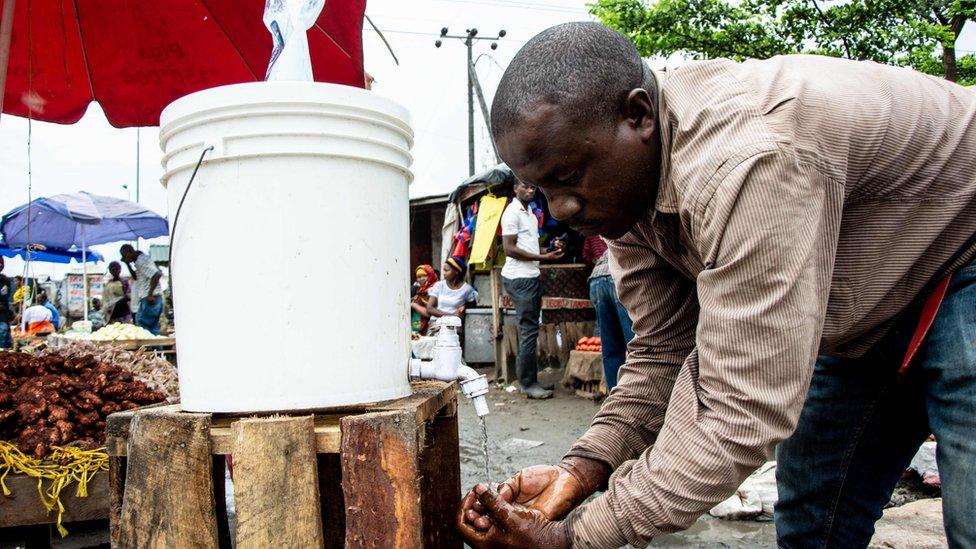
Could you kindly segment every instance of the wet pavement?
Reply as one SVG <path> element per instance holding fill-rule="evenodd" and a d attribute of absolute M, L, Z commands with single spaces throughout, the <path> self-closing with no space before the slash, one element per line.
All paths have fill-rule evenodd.
<path fill-rule="evenodd" d="M 542 401 L 530 401 L 493 384 L 488 399 L 491 412 L 486 418 L 489 436 L 490 470 L 491 481 L 497 483 L 505 480 L 518 470 L 531 465 L 557 463 L 572 444 L 587 429 L 600 404 L 575 396 L 559 385 L 562 369 L 542 373 L 540 377 L 543 382 L 551 382 L 557 385 L 555 398 Z M 687 531 L 655 539 L 651 546 L 713 548 L 754 548 L 775 547 L 775 529 L 770 521 L 726 521 L 707 516 L 698 521 Z M 485 479 L 481 427 L 472 405 L 461 396 L 459 403 L 461 475 L 464 492 Z M 494 368 L 480 371 L 491 376 Z"/>

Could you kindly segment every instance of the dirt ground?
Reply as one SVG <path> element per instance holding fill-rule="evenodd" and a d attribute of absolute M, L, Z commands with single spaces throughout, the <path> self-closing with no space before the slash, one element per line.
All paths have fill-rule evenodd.
<path fill-rule="evenodd" d="M 542 372 L 541 381 L 555 383 L 557 387 L 555 398 L 543 401 L 530 401 L 493 384 L 488 398 L 491 412 L 487 417 L 491 482 L 496 483 L 506 479 L 519 469 L 536 464 L 556 463 L 589 425 L 600 404 L 577 397 L 558 385 L 563 370 Z M 740 521 L 725 521 L 708 517 L 701 519 L 688 531 L 655 539 L 652 545 L 661 547 L 746 548 L 775 547 L 775 530 L 772 522 Z M 485 480 L 481 428 L 472 406 L 462 396 L 459 405 L 461 474 L 463 491 Z M 492 376 L 491 369 L 481 371 Z"/>

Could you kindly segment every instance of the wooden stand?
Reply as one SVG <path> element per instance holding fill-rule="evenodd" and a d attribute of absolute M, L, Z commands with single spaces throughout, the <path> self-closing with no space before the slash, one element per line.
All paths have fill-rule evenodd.
<path fill-rule="evenodd" d="M 262 547 L 462 547 L 462 542 L 453 525 L 460 496 L 459 452 L 455 385 L 438 382 L 412 383 L 413 395 L 403 399 L 307 415 L 281 415 L 241 418 L 182 412 L 175 406 L 150 407 L 110 415 L 107 424 L 107 444 L 110 457 L 111 537 L 114 547 L 231 547 L 224 505 L 224 455 L 233 455 L 237 547 L 244 549 Z"/>
<path fill-rule="evenodd" d="M 5 547 L 11 536 L 25 543 L 28 548 L 37 547 L 50 547 L 52 535 L 57 538 L 58 534 L 54 527 L 57 517 L 57 509 L 49 512 L 44 508 L 38 495 L 37 479 L 23 474 L 9 474 L 4 481 L 12 494 L 7 497 L 0 495 L 0 547 Z M 65 508 L 61 522 L 71 531 L 73 522 L 103 520 L 108 520 L 109 485 L 107 472 L 98 472 L 92 477 L 87 486 L 88 495 L 84 497 L 75 496 L 76 484 L 70 485 L 62 491 L 60 499 Z"/>

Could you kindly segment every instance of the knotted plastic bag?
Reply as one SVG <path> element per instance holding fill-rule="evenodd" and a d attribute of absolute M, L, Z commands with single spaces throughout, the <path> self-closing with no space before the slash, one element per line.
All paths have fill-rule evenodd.
<path fill-rule="evenodd" d="M 309 81 L 313 80 L 307 37 L 307 31 L 316 21 L 324 5 L 325 0 L 266 0 L 263 20 L 273 39 L 273 48 L 266 75 L 265 80 Z"/>

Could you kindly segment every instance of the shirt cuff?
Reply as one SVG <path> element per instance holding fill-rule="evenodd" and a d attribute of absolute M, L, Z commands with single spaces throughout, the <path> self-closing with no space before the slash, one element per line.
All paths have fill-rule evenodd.
<path fill-rule="evenodd" d="M 634 458 L 637 452 L 627 440 L 616 429 L 607 425 L 595 424 L 589 428 L 564 457 L 579 457 L 597 460 L 606 463 L 612 472 L 627 461 Z"/>

